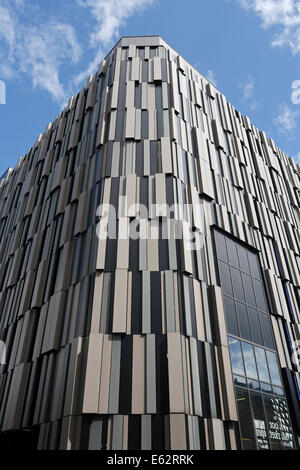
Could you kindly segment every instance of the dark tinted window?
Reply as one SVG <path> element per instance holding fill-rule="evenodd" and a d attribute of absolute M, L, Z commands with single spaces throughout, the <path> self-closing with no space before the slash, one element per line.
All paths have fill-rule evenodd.
<path fill-rule="evenodd" d="M 234 268 L 230 268 L 231 273 L 232 277 L 232 281 L 234 293 L 234 297 L 239 300 L 244 301 L 245 299 L 243 287 L 242 282 L 241 274 L 239 270 Z"/>
<path fill-rule="evenodd" d="M 240 269 L 244 272 L 248 274 L 250 274 L 250 270 L 249 263 L 248 259 L 247 252 L 246 248 L 239 244 L 237 244 L 237 247 L 240 265 Z"/>
<path fill-rule="evenodd" d="M 260 322 L 264 340 L 264 344 L 267 348 L 274 349 L 274 343 L 271 323 L 269 315 L 262 313 L 261 312 L 259 316 L 260 318 Z"/>
<path fill-rule="evenodd" d="M 262 396 L 261 394 L 250 391 L 250 397 L 253 417 L 254 423 L 254 429 L 256 437 L 257 445 L 258 449 L 266 449 L 266 450 L 270 448 L 269 443 L 267 427 Z"/>
<path fill-rule="evenodd" d="M 233 296 L 233 293 L 231 281 L 229 266 L 226 264 L 220 261 L 219 265 L 220 281 L 223 292 L 228 295 Z"/>
<path fill-rule="evenodd" d="M 249 276 L 245 274 L 242 274 L 244 288 L 246 303 L 254 307 L 256 306 L 254 292 L 252 281 L 252 278 Z"/>
<path fill-rule="evenodd" d="M 235 308 L 235 304 L 233 300 L 229 298 L 224 296 L 224 305 L 226 321 L 228 333 L 232 334 L 236 336 L 239 336 L 239 331 L 236 313 Z"/>
<path fill-rule="evenodd" d="M 215 241 L 216 245 L 217 255 L 218 258 L 227 262 L 228 260 L 226 245 L 225 241 L 225 237 L 218 232 L 216 230 L 215 235 Z"/>
<path fill-rule="evenodd" d="M 239 268 L 239 263 L 237 251 L 236 244 L 234 241 L 229 238 L 226 239 L 228 254 L 228 259 L 230 264 L 238 268 Z"/>
<path fill-rule="evenodd" d="M 253 284 L 255 293 L 256 301 L 258 309 L 265 311 L 267 311 L 267 308 L 264 294 L 263 290 L 263 286 L 261 282 L 260 282 L 255 279 L 253 279 Z"/>
<path fill-rule="evenodd" d="M 249 322 L 246 305 L 239 302 L 236 302 L 236 308 L 238 319 L 240 330 L 240 337 L 250 340 L 252 339 L 251 334 Z"/>
<path fill-rule="evenodd" d="M 253 337 L 253 341 L 258 344 L 264 344 L 259 320 L 259 316 L 258 311 L 252 308 L 248 309 L 249 314 L 249 318 Z"/>
<path fill-rule="evenodd" d="M 242 446 L 244 450 L 252 450 L 256 449 L 256 443 L 253 425 L 249 396 L 248 391 L 242 389 L 236 388 L 236 396 L 240 427 L 241 437 Z"/>
<path fill-rule="evenodd" d="M 248 256 L 250 268 L 250 271 L 252 276 L 258 278 L 256 279 L 260 279 L 260 273 L 257 260 L 257 255 L 249 251 L 248 250 Z"/>

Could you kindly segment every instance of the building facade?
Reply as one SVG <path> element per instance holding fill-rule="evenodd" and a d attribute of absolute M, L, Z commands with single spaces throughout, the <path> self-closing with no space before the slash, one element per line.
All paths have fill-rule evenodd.
<path fill-rule="evenodd" d="M 179 450 L 216 449 L 298 449 L 300 432 L 299 394 L 300 294 L 300 168 L 244 116 L 239 113 L 214 86 L 159 37 L 122 38 L 99 66 L 98 70 L 26 154 L 0 181 L 0 339 L 5 347 L 0 373 L 0 446 L 45 449 Z"/>

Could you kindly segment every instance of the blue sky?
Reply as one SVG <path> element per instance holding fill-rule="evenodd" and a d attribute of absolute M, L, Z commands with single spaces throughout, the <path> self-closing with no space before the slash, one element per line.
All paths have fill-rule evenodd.
<path fill-rule="evenodd" d="M 122 35 L 160 35 L 204 75 L 215 81 L 217 86 L 240 112 L 247 115 L 257 127 L 264 130 L 284 152 L 300 161 L 300 1 L 292 0 L 77 0 L 54 0 L 50 2 L 34 0 L 0 0 L 0 103 L 4 102 L 3 83 L 6 87 L 6 104 L 0 104 L 0 175 L 10 166 L 14 166 L 20 156 L 24 155 L 34 143 L 37 137 L 62 109 L 67 99 L 81 89 L 89 74 L 96 72 L 96 65 Z"/>

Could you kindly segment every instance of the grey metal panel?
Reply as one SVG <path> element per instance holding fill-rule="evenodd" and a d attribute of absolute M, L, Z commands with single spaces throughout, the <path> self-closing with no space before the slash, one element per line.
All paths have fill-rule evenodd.
<path fill-rule="evenodd" d="M 102 445 L 101 440 L 102 442 L 102 429 L 103 421 L 101 420 L 95 420 L 91 423 L 89 431 L 89 439 L 88 450 L 101 450 Z"/>
<path fill-rule="evenodd" d="M 142 281 L 143 285 L 142 292 L 142 331 L 144 334 L 151 333 L 151 302 L 150 279 L 150 272 L 148 271 L 143 271 L 142 276 Z"/>
<path fill-rule="evenodd" d="M 122 450 L 123 448 L 123 423 L 124 417 L 120 415 L 115 415 L 114 417 L 113 415 L 112 434 L 112 450 Z"/>
<path fill-rule="evenodd" d="M 142 415 L 141 418 L 141 450 L 151 450 L 152 446 L 151 433 L 151 415 Z"/>
<path fill-rule="evenodd" d="M 112 341 L 111 365 L 110 380 L 109 404 L 108 411 L 109 414 L 114 414 L 118 413 L 119 409 L 119 395 L 120 391 L 119 387 L 120 379 L 120 367 L 121 345 L 121 338 L 117 336 L 113 336 Z"/>
<path fill-rule="evenodd" d="M 148 414 L 155 413 L 157 408 L 156 401 L 156 372 L 155 359 L 156 355 L 155 346 L 155 334 L 147 334 L 146 337 L 146 411 Z"/>
<path fill-rule="evenodd" d="M 165 274 L 165 286 L 166 308 L 167 331 L 168 332 L 176 332 L 175 315 L 174 295 L 173 276 L 173 272 L 171 271 L 166 271 Z"/>

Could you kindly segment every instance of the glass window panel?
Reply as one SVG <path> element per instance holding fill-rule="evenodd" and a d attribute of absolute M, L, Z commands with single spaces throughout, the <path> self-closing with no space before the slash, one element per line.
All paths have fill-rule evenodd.
<path fill-rule="evenodd" d="M 261 348 L 257 347 L 254 347 L 255 351 L 257 367 L 258 368 L 259 380 L 266 382 L 270 382 L 270 378 L 267 363 L 265 352 L 265 350 Z"/>
<path fill-rule="evenodd" d="M 258 381 L 252 380 L 247 380 L 248 386 L 249 389 L 254 390 L 260 390 L 260 383 Z"/>
<path fill-rule="evenodd" d="M 282 388 L 280 387 L 273 387 L 273 393 L 278 396 L 284 396 L 284 392 Z"/>
<path fill-rule="evenodd" d="M 234 268 L 230 268 L 232 279 L 233 288 L 234 292 L 234 297 L 239 300 L 244 301 L 245 301 L 244 292 L 242 283 L 241 272 L 238 270 Z"/>
<path fill-rule="evenodd" d="M 257 306 L 256 305 L 255 299 L 253 286 L 251 277 L 245 274 L 242 274 L 244 289 L 246 301 L 246 303 L 252 306 L 253 307 Z"/>
<path fill-rule="evenodd" d="M 254 353 L 252 345 L 248 343 L 242 342 L 242 347 L 245 366 L 246 374 L 247 377 L 251 378 L 258 379 L 257 371 Z"/>
<path fill-rule="evenodd" d="M 260 312 L 259 316 L 260 318 L 260 322 L 264 340 L 264 344 L 267 348 L 274 349 L 274 342 L 272 330 L 272 327 L 269 315 Z"/>
<path fill-rule="evenodd" d="M 238 255 L 239 257 L 240 269 L 244 272 L 248 274 L 250 274 L 250 270 L 248 258 L 247 253 L 248 250 L 246 248 L 239 244 L 237 244 Z"/>
<path fill-rule="evenodd" d="M 255 293 L 256 301 L 258 309 L 265 311 L 267 311 L 267 308 L 264 293 L 263 287 L 262 283 L 254 279 L 253 280 L 253 284 Z"/>
<path fill-rule="evenodd" d="M 253 338 L 253 340 L 255 343 L 263 345 L 263 339 L 260 325 L 258 311 L 252 308 L 248 308 L 249 317 Z"/>
<path fill-rule="evenodd" d="M 245 378 L 243 377 L 238 376 L 234 375 L 233 378 L 234 384 L 237 386 L 243 387 L 247 387 L 247 382 Z"/>
<path fill-rule="evenodd" d="M 220 281 L 223 293 L 233 296 L 233 293 L 231 279 L 230 273 L 229 266 L 221 261 L 219 263 Z"/>
<path fill-rule="evenodd" d="M 293 436 L 291 427 L 286 403 L 283 399 L 274 397 L 264 396 L 264 402 L 266 413 L 270 442 L 272 450 L 289 449 L 293 449 Z"/>
<path fill-rule="evenodd" d="M 244 450 L 255 450 L 256 448 L 255 434 L 254 433 L 253 422 L 248 391 L 236 387 L 236 397 L 239 419 L 242 446 Z"/>
<path fill-rule="evenodd" d="M 257 255 L 254 253 L 250 251 L 248 251 L 248 256 L 250 268 L 251 275 L 256 278 L 261 280 L 261 276 L 258 264 Z"/>
<path fill-rule="evenodd" d="M 226 320 L 227 327 L 228 333 L 232 334 L 236 336 L 239 336 L 239 332 L 237 319 L 235 307 L 235 304 L 233 300 L 225 296 L 224 297 L 224 305 Z"/>
<path fill-rule="evenodd" d="M 281 386 L 281 379 L 276 354 L 270 351 L 267 351 L 267 357 L 269 368 L 271 379 L 272 384 Z"/>
<path fill-rule="evenodd" d="M 227 237 L 226 238 L 226 239 L 228 254 L 229 263 L 233 266 L 239 268 L 239 263 L 237 251 L 236 244 L 234 241 Z"/>
<path fill-rule="evenodd" d="M 263 383 L 259 384 L 261 385 L 261 390 L 266 393 L 268 393 L 272 392 L 272 386 L 269 384 Z"/>
<path fill-rule="evenodd" d="M 249 322 L 247 310 L 246 305 L 236 302 L 236 309 L 239 325 L 240 331 L 240 335 L 243 339 L 252 340 L 251 332 Z"/>
<path fill-rule="evenodd" d="M 229 344 L 232 367 L 232 369 L 234 374 L 245 375 L 245 373 L 242 355 L 241 348 L 241 342 L 231 337 L 229 337 Z"/>
<path fill-rule="evenodd" d="M 270 448 L 269 443 L 267 428 L 266 418 L 264 409 L 263 400 L 261 394 L 250 391 L 250 397 L 253 417 L 254 427 L 258 449 L 262 449 L 267 450 Z"/>
<path fill-rule="evenodd" d="M 225 240 L 225 236 L 215 230 L 215 240 L 217 253 L 217 257 L 227 262 L 228 262 L 228 258 Z"/>

